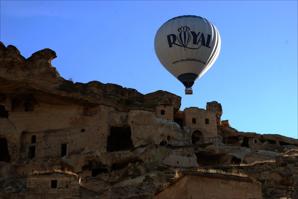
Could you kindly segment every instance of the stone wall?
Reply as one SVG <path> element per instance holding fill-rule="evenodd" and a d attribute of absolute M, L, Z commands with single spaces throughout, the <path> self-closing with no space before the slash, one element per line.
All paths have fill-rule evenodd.
<path fill-rule="evenodd" d="M 209 198 L 232 199 L 262 199 L 262 195 L 261 184 L 253 181 L 248 178 L 244 177 L 240 177 L 218 174 L 209 174 L 206 176 L 198 174 L 195 176 L 185 176 L 178 180 L 177 182 L 155 196 L 155 199 L 182 199 L 180 198 L 189 199 L 205 199 Z"/>

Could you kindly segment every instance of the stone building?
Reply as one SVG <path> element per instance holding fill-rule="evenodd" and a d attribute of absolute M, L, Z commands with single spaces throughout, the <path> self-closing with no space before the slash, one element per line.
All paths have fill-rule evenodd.
<path fill-rule="evenodd" d="M 78 176 L 75 175 L 70 173 L 53 171 L 54 172 L 42 172 L 37 174 L 37 173 L 27 177 L 27 187 L 28 193 L 25 197 L 31 199 L 38 198 L 46 198 L 69 199 L 73 199 L 80 198 L 80 188 Z"/>
<path fill-rule="evenodd" d="M 261 184 L 257 182 L 246 176 L 242 176 L 227 174 L 220 173 L 200 172 L 196 172 L 191 174 L 187 174 L 180 177 L 172 184 L 166 189 L 156 195 L 154 199 L 179 199 L 183 198 L 188 199 L 214 198 L 227 199 L 262 199 L 261 190 Z M 210 186 L 205 186 L 208 184 Z"/>

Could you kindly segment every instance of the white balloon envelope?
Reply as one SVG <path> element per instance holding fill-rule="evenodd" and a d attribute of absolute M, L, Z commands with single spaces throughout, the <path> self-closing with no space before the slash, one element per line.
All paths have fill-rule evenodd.
<path fill-rule="evenodd" d="M 164 67 L 180 81 L 185 85 L 185 94 L 192 94 L 192 87 L 196 79 L 201 77 L 213 64 L 218 57 L 221 45 L 221 40 L 217 28 L 206 19 L 198 16 L 189 15 L 175 17 L 169 20 L 162 25 L 157 32 L 155 38 L 155 49 L 157 56 Z"/>

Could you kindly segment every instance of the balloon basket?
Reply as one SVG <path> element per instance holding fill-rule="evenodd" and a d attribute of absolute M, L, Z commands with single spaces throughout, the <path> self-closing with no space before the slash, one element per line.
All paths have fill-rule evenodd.
<path fill-rule="evenodd" d="M 186 88 L 185 90 L 185 94 L 188 95 L 192 95 L 193 93 L 193 92 L 192 88 Z"/>

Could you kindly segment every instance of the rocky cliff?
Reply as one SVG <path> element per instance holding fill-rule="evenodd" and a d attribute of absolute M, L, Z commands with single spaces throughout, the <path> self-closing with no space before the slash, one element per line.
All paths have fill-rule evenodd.
<path fill-rule="evenodd" d="M 10 45 L 6 46 L 0 41 L 0 198 L 182 198 L 287 198 L 298 199 L 298 140 L 278 135 L 265 135 L 249 132 L 241 132 L 231 127 L 227 121 L 220 121 L 223 109 L 218 101 L 208 102 L 205 109 L 192 107 L 180 111 L 181 97 L 165 91 L 158 91 L 144 95 L 133 89 L 126 88 L 113 84 L 106 84 L 96 81 L 85 83 L 76 83 L 64 79 L 51 64 L 51 60 L 57 57 L 52 49 L 44 49 L 34 53 L 28 59 L 24 58 L 16 47 Z"/>

